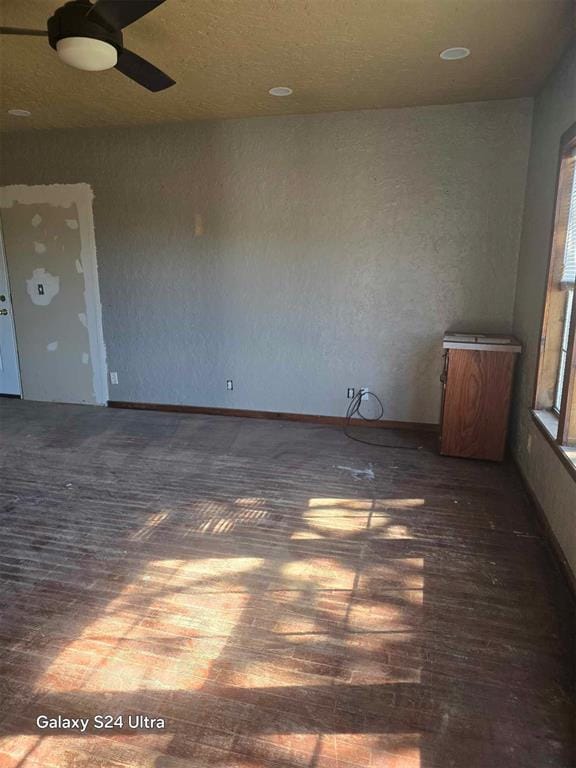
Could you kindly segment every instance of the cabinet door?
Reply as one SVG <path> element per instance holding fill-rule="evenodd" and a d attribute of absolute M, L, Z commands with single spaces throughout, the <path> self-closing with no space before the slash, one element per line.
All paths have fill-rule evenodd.
<path fill-rule="evenodd" d="M 504 457 L 509 410 L 512 379 L 515 356 L 511 353 L 450 349 L 449 354 L 446 388 L 444 401 L 441 442 L 441 453 L 447 455 L 483 459 L 500 460 Z"/>

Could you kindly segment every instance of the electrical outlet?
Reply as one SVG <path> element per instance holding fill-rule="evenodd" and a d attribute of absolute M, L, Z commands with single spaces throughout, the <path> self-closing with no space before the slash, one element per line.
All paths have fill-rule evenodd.
<path fill-rule="evenodd" d="M 361 400 L 367 400 L 368 398 L 368 393 L 369 389 L 367 387 L 363 387 L 359 389 L 359 391 L 361 395 Z"/>
<path fill-rule="evenodd" d="M 118 383 L 118 373 L 116 372 L 110 372 L 110 379 L 112 384 L 117 385 Z"/>
<path fill-rule="evenodd" d="M 232 389 L 233 391 L 233 380 L 227 380 L 226 385 L 227 390 L 231 391 Z"/>
<path fill-rule="evenodd" d="M 348 388 L 347 391 L 347 399 L 353 399 L 355 395 L 355 392 L 354 388 Z"/>

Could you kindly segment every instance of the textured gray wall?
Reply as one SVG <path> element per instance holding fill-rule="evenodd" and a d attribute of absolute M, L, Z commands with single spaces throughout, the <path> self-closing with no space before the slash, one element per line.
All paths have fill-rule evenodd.
<path fill-rule="evenodd" d="M 3 137 L 2 183 L 88 182 L 95 191 L 94 211 L 105 334 L 110 370 L 119 372 L 119 385 L 110 387 L 111 399 L 206 405 L 340 415 L 346 407 L 346 387 L 369 386 L 383 398 L 386 418 L 436 423 L 439 417 L 441 338 L 446 328 L 505 332 L 511 330 L 518 246 L 529 142 L 532 103 L 531 99 L 459 105 L 122 129 L 15 134 Z M 224 390 L 227 378 L 234 379 L 234 392 Z"/>
<path fill-rule="evenodd" d="M 550 78 L 535 103 L 533 128 L 523 230 L 521 244 L 514 322 L 515 332 L 525 344 L 517 380 L 517 394 L 514 411 L 514 450 L 532 488 L 548 516 L 551 525 L 576 575 L 576 484 L 532 421 L 530 414 L 538 352 L 548 263 L 550 252 L 550 235 L 553 219 L 558 157 L 561 136 L 576 119 L 576 46 L 573 46 Z M 527 451 L 531 435 L 531 451 Z"/>

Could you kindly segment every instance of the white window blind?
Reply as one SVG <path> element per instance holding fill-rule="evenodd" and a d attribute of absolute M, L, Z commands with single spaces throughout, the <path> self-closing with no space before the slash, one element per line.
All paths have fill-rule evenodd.
<path fill-rule="evenodd" d="M 562 288 L 574 288 L 576 281 L 576 166 L 572 174 L 572 181 L 568 206 L 568 221 L 561 282 Z"/>

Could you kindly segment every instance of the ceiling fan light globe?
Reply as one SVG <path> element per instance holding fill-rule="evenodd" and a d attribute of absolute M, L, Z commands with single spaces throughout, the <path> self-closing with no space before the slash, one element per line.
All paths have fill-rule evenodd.
<path fill-rule="evenodd" d="M 67 37 L 58 41 L 56 47 L 59 58 L 68 65 L 84 71 L 102 71 L 115 67 L 118 59 L 118 53 L 114 46 L 106 42 L 92 38 L 82 37 Z"/>

